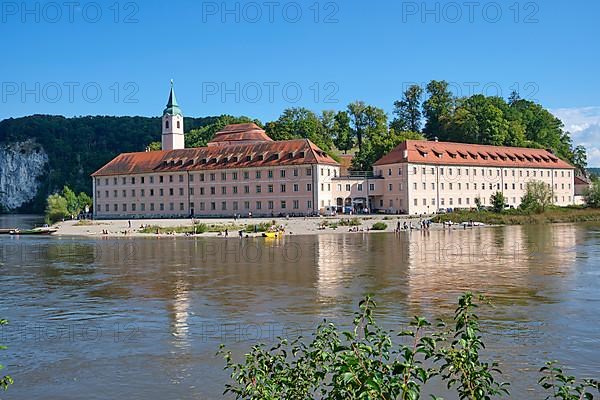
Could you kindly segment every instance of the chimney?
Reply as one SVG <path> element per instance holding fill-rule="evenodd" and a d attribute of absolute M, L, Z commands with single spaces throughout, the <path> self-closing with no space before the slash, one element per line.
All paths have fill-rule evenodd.
<path fill-rule="evenodd" d="M 437 142 L 438 142 L 438 137 L 436 137 L 438 136 L 434 137 L 434 141 Z"/>

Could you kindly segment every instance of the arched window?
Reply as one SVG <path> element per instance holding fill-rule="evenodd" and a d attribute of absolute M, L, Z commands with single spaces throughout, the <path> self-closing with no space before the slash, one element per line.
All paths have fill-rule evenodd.
<path fill-rule="evenodd" d="M 177 124 L 177 129 L 180 129 L 180 122 L 178 119 Z"/>
<path fill-rule="evenodd" d="M 169 122 L 167 119 L 165 122 L 165 128 L 168 129 L 169 129 Z"/>

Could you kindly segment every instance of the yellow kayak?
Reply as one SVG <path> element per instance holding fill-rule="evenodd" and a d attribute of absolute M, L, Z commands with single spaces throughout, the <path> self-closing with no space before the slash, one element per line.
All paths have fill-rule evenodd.
<path fill-rule="evenodd" d="M 264 234 L 263 232 L 263 237 L 268 238 L 277 238 L 283 235 L 283 232 L 265 232 Z"/>

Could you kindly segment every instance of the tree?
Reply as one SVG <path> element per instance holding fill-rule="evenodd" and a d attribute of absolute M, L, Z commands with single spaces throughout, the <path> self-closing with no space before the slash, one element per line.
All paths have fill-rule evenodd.
<path fill-rule="evenodd" d="M 552 204 L 553 192 L 549 185 L 541 181 L 535 181 L 535 180 L 527 183 L 525 195 L 522 198 L 520 208 L 526 211 L 531 212 L 540 213 L 544 212 L 547 207 Z"/>
<path fill-rule="evenodd" d="M 588 207 L 596 208 L 600 208 L 600 181 L 596 179 L 586 191 L 585 190 L 584 196 L 585 202 Z"/>
<path fill-rule="evenodd" d="M 426 118 L 426 123 L 423 131 L 426 137 L 431 139 L 437 137 L 442 140 L 447 140 L 447 127 L 453 113 L 454 103 L 454 97 L 448 88 L 449 84 L 445 81 L 437 81 L 433 80 L 427 85 L 426 90 L 429 97 L 423 104 L 423 112 Z"/>
<path fill-rule="evenodd" d="M 343 151 L 345 155 L 350 150 L 354 147 L 354 142 L 350 125 L 350 118 L 347 112 L 341 111 L 334 116 L 333 137 L 334 143 L 338 150 Z"/>
<path fill-rule="evenodd" d="M 5 390 L 7 390 L 8 386 L 9 386 L 14 383 L 13 379 L 9 376 L 0 376 L 0 389 Z M 8 324 L 8 320 L 0 319 L 0 327 L 4 325 Z M 1 345 L 0 346 L 0 350 L 3 350 L 7 348 Z M 4 367 L 4 366 L 0 364 L 0 372 Z"/>
<path fill-rule="evenodd" d="M 503 211 L 506 205 L 506 202 L 505 197 L 503 193 L 499 191 L 496 192 L 496 193 L 491 196 L 490 200 L 494 212 L 499 213 Z"/>
<path fill-rule="evenodd" d="M 162 143 L 159 141 L 153 141 L 155 142 L 151 142 L 147 147 L 147 150 L 150 151 L 161 151 L 162 149 Z"/>
<path fill-rule="evenodd" d="M 573 155 L 572 162 L 574 166 L 578 168 L 579 171 L 585 175 L 587 175 L 587 152 L 584 146 L 578 145 L 573 151 Z"/>
<path fill-rule="evenodd" d="M 367 105 L 362 101 L 356 101 L 348 105 L 348 113 L 351 119 L 352 126 L 352 135 L 356 139 L 359 150 L 359 152 L 362 148 L 363 140 L 363 136 L 366 129 L 367 120 L 366 111 Z"/>
<path fill-rule="evenodd" d="M 266 124 L 266 133 L 274 140 L 287 140 L 301 138 L 305 138 L 310 140 L 324 150 L 329 151 L 333 143 L 332 139 L 328 134 L 327 130 L 323 127 L 322 120 L 313 112 L 305 108 L 289 108 L 284 111 L 278 120 Z"/>
<path fill-rule="evenodd" d="M 81 209 L 79 207 L 79 201 L 77 196 L 74 191 L 67 186 L 63 186 L 62 196 L 66 201 L 67 211 L 69 215 L 74 216 L 78 215 Z"/>
<path fill-rule="evenodd" d="M 366 171 L 371 169 L 373 163 L 398 144 L 398 138 L 390 136 L 387 125 L 387 116 L 384 110 L 373 106 L 364 105 L 361 116 L 363 137 L 362 141 L 363 143 L 358 152 L 354 158 L 352 167 L 356 170 Z"/>
<path fill-rule="evenodd" d="M 421 101 L 423 90 L 419 85 L 412 85 L 404 92 L 402 100 L 396 101 L 394 104 L 394 113 L 396 116 L 390 127 L 399 132 L 404 131 L 421 132 L 421 119 L 422 115 L 421 110 Z"/>
<path fill-rule="evenodd" d="M 66 218 L 71 215 L 68 210 L 67 200 L 59 194 L 54 194 L 47 197 L 46 218 L 47 222 L 51 224 Z"/>
<path fill-rule="evenodd" d="M 82 192 L 78 195 L 77 200 L 78 206 L 78 210 L 77 214 L 86 210 L 86 206 L 88 210 L 92 208 L 93 202 L 92 198 L 90 196 L 83 192 Z"/>
<path fill-rule="evenodd" d="M 474 95 L 469 98 L 461 99 L 456 108 L 455 113 L 449 124 L 449 139 L 461 142 L 496 145 L 506 145 L 510 133 L 510 125 L 501 108 L 506 105 L 502 99 L 498 98 L 486 97 L 482 95 Z"/>

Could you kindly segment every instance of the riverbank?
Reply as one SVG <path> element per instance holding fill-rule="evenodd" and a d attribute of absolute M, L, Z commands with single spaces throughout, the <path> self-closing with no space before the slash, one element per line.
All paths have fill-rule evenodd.
<path fill-rule="evenodd" d="M 284 228 L 286 234 L 295 235 L 307 235 L 341 233 L 355 233 L 394 232 L 399 224 L 403 227 L 405 222 L 408 226 L 412 225 L 417 230 L 420 226 L 420 218 L 404 216 L 342 216 L 338 217 L 318 218 L 244 218 L 235 220 L 231 218 L 211 219 L 193 219 L 127 220 L 69 221 L 61 222 L 54 225 L 58 229 L 57 236 L 124 236 L 145 237 L 168 236 L 188 236 L 192 235 L 209 237 L 224 236 L 226 230 L 229 237 L 239 236 L 239 231 L 243 231 L 243 236 L 262 236 L 262 232 L 269 230 L 272 226 Z M 431 224 L 430 229 L 443 229 L 443 224 Z M 385 229 L 372 229 L 382 228 L 385 223 Z"/>
<path fill-rule="evenodd" d="M 481 222 L 488 225 L 519 225 L 534 224 L 557 223 L 571 223 L 600 221 L 600 209 L 579 208 L 571 207 L 553 207 L 540 214 L 526 213 L 519 210 L 508 210 L 502 213 L 497 213 L 490 211 L 458 211 L 446 214 L 434 216 L 432 220 L 438 223 L 449 222 L 460 223 L 472 221 Z"/>

